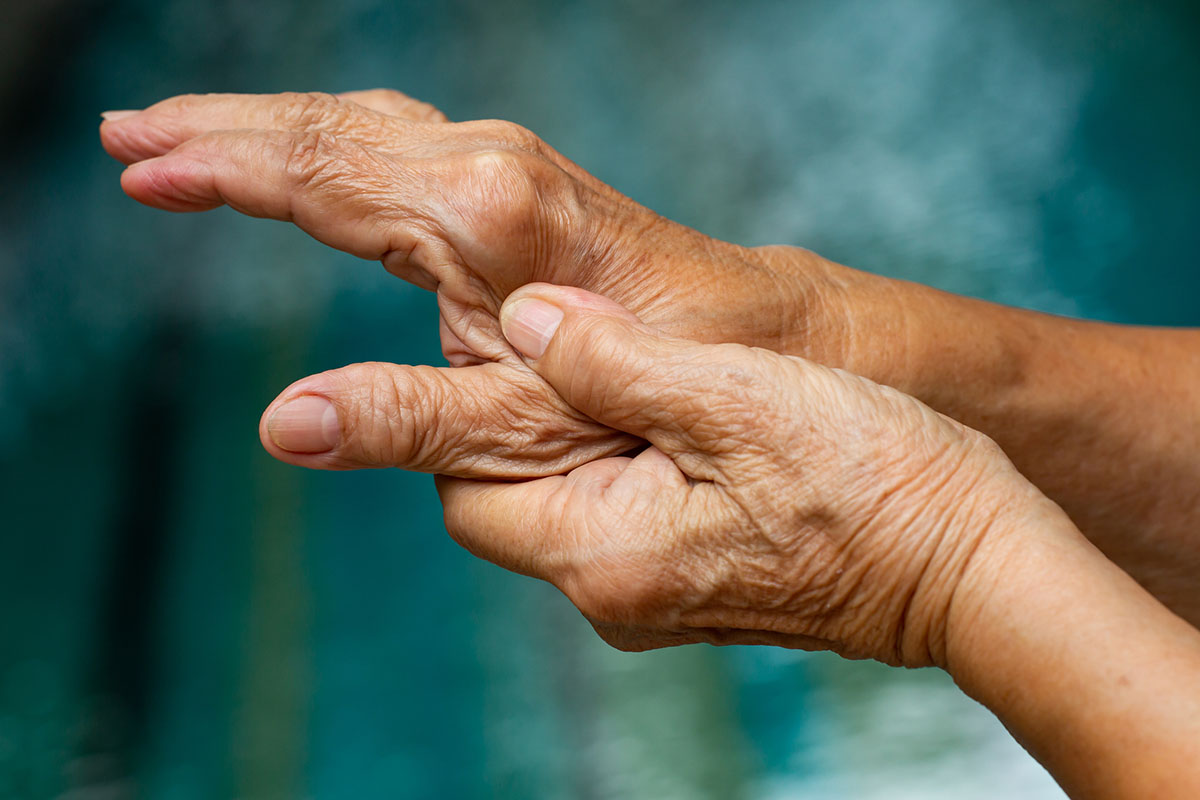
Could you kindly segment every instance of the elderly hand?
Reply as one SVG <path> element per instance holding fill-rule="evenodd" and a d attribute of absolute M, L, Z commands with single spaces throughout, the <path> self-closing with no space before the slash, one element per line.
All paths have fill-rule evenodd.
<path fill-rule="evenodd" d="M 638 456 L 601 459 L 560 476 L 508 483 L 438 477 L 448 530 L 468 549 L 505 567 L 549 580 L 562 590 L 610 644 L 631 651 L 693 642 L 766 644 L 815 649 L 909 666 L 940 665 L 970 694 L 993 710 L 1075 798 L 1197 797 L 1200 775 L 1200 633 L 1164 608 L 1085 540 L 1063 512 L 1022 477 L 991 441 L 898 392 L 836 369 L 742 345 L 704 345 L 661 335 L 612 302 L 580 290 L 536 284 L 513 293 L 500 310 L 503 332 L 532 368 L 569 403 L 595 419 L 650 443 Z"/>
<path fill-rule="evenodd" d="M 666 221 L 602 184 L 519 126 L 496 121 L 450 124 L 433 108 L 390 91 L 341 95 L 176 97 L 141 112 L 112 113 L 100 129 L 105 148 L 129 165 L 121 183 L 132 197 L 170 211 L 202 210 L 225 203 L 247 214 L 291 220 L 325 243 L 372 260 L 438 294 L 444 349 L 455 370 L 366 363 L 312 377 L 290 387 L 266 412 L 261 433 L 266 449 L 283 460 L 312 467 L 398 466 L 467 477 L 556 475 L 516 484 L 438 477 L 450 530 L 471 550 L 512 569 L 546 578 L 562 588 L 610 642 L 630 650 L 696 641 L 775 643 L 911 665 L 940 664 L 972 695 L 989 706 L 1074 795 L 1099 797 L 1198 796 L 1200 636 L 1086 543 L 1070 520 L 1021 476 L 991 441 L 899 392 L 811 362 L 735 345 L 708 346 L 659 335 L 610 302 L 578 290 L 520 286 L 539 280 L 584 287 L 614 298 L 660 331 L 701 341 L 739 341 L 836 365 L 897 388 L 997 438 L 1020 467 L 1120 563 L 1192 621 L 1200 620 L 1196 591 L 1197 435 L 1198 333 L 1103 326 L 1020 312 L 842 268 L 796 248 L 736 248 Z M 635 457 L 600 458 L 643 441 L 651 445 Z"/>
<path fill-rule="evenodd" d="M 519 361 L 500 334 L 496 315 L 504 297 L 520 285 L 540 280 L 589 288 L 613 298 L 664 330 L 702 340 L 739 341 L 773 347 L 811 304 L 800 282 L 764 265 L 752 251 L 716 241 L 664 219 L 598 181 L 520 126 L 499 120 L 449 124 L 437 110 L 395 92 L 375 91 L 332 96 L 315 94 L 182 96 L 163 101 L 143 111 L 111 114 L 100 130 L 105 149 L 129 166 L 121 180 L 126 193 L 145 204 L 173 211 L 205 210 L 223 204 L 254 216 L 290 220 L 325 244 L 365 258 L 380 259 L 389 271 L 437 293 L 444 350 L 451 364 L 468 368 L 452 371 L 384 364 L 360 364 L 305 379 L 286 390 L 264 416 L 262 441 L 273 456 L 309 467 L 391 466 L 469 476 L 546 475 L 628 449 L 633 441 L 589 420 L 565 404 Z"/>
<path fill-rule="evenodd" d="M 107 151 L 130 166 L 121 180 L 128 194 L 150 205 L 176 211 L 199 210 L 226 203 L 245 213 L 291 220 L 320 240 L 365 258 L 380 258 L 390 271 L 437 292 L 445 353 L 458 370 L 362 363 L 293 383 L 266 411 L 259 429 L 265 448 L 282 461 L 314 468 L 393 466 L 472 477 L 548 476 L 636 444 L 563 403 L 513 353 L 499 333 L 496 311 L 506 295 L 525 283 L 542 280 L 585 288 L 613 298 L 659 330 L 703 342 L 742 342 L 840 367 L 898 389 L 992 437 L 1039 488 L 1058 503 L 1103 550 L 1180 613 L 1200 625 L 1200 593 L 1196 593 L 1200 427 L 1192 424 L 1200 388 L 1199 333 L 1099 325 L 997 306 L 842 267 L 798 248 L 743 248 L 720 242 L 661 218 L 598 181 L 519 126 L 497 120 L 451 124 L 437 110 L 392 91 L 341 94 L 221 95 L 176 97 L 139 112 L 109 114 L 100 134 Z"/>
<path fill-rule="evenodd" d="M 502 566 L 553 582 L 579 607 L 605 639 L 621 649 L 644 649 L 693 642 L 778 644 L 908 665 L 945 664 L 947 628 L 956 597 L 996 564 L 972 557 L 1030 515 L 1061 513 L 1024 480 L 992 442 L 905 395 L 841 371 L 742 345 L 704 345 L 660 335 L 613 302 L 580 290 L 535 284 L 516 291 L 504 304 L 501 318 L 505 336 L 564 400 L 590 417 L 651 444 L 636 456 L 601 459 L 560 475 L 515 483 L 438 478 L 449 532 L 469 550 Z"/>

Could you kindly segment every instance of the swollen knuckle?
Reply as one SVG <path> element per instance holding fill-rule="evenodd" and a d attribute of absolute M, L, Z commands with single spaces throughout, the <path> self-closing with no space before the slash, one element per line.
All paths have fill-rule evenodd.
<path fill-rule="evenodd" d="M 528 156 L 519 152 L 498 149 L 485 149 L 475 152 L 470 158 L 471 171 L 486 184 L 510 184 L 516 182 L 525 182 L 531 171 Z"/>
<path fill-rule="evenodd" d="M 488 209 L 506 216 L 502 221 L 508 224 L 517 224 L 519 219 L 531 215 L 540 205 L 541 195 L 527 155 L 505 150 L 484 150 L 471 155 L 469 169 L 474 181 L 484 196 Z"/>
<path fill-rule="evenodd" d="M 486 120 L 478 123 L 483 127 L 486 137 L 503 147 L 531 153 L 541 153 L 544 145 L 540 137 L 524 126 L 507 120 Z"/>

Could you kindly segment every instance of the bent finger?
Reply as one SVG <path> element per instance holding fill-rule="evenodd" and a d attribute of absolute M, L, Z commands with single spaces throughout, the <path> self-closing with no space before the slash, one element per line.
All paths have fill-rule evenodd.
<path fill-rule="evenodd" d="M 260 422 L 260 439 L 273 457 L 298 466 L 320 469 L 348 469 L 390 467 L 475 478 L 516 478 L 558 474 L 590 460 L 626 451 L 637 441 L 593 422 L 565 404 L 549 387 L 535 376 L 511 365 L 492 363 L 460 368 L 440 368 L 363 362 L 305 378 L 289 387 L 266 409 Z"/>

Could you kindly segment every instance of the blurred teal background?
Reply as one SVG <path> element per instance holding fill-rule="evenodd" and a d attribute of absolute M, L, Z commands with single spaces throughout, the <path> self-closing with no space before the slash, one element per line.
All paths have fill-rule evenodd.
<path fill-rule="evenodd" d="M 730 241 L 802 244 L 851 265 L 1042 310 L 1130 322 L 1198 325 L 1200 19 L 1192 4 L 1118 0 L 823 2 L 340 1 L 24 0 L 7 4 L 0 32 L 3 184 L 0 235 L 0 798 L 199 798 L 1061 798 L 1061 793 L 984 710 L 959 695 L 946 677 L 771 649 L 692 647 L 632 656 L 607 649 L 555 590 L 475 561 L 446 539 L 430 478 L 393 472 L 313 474 L 269 460 L 255 433 L 260 410 L 292 379 L 360 359 L 440 363 L 433 298 L 368 264 L 323 248 L 289 227 L 219 212 L 178 217 L 142 208 L 119 193 L 119 168 L 97 145 L 98 111 L 140 107 L 177 92 L 395 87 L 441 106 L 452 118 L 501 117 L 522 122 L 608 182 L 664 214 Z"/>

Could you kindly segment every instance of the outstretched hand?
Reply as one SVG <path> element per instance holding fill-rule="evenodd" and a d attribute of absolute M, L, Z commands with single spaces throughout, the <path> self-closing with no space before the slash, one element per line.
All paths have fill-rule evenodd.
<path fill-rule="evenodd" d="M 370 362 L 307 377 L 285 390 L 263 416 L 262 443 L 277 458 L 311 468 L 389 467 L 476 477 L 547 475 L 629 449 L 635 441 L 587 418 L 564 403 L 516 357 L 500 332 L 497 314 L 506 295 L 532 280 L 579 286 L 616 299 L 662 330 L 704 341 L 740 341 L 772 347 L 811 305 L 801 282 L 783 278 L 746 249 L 722 243 L 660 217 L 591 176 L 519 125 L 499 120 L 449 123 L 439 110 L 395 92 L 380 90 L 333 95 L 312 94 L 180 96 L 138 112 L 113 113 L 100 129 L 107 152 L 129 166 L 121 178 L 124 191 L 145 204 L 171 211 L 199 211 L 225 204 L 247 215 L 291 221 L 321 242 L 363 258 L 380 260 L 389 271 L 437 294 L 443 350 L 456 371 Z"/>

